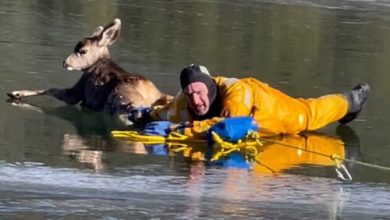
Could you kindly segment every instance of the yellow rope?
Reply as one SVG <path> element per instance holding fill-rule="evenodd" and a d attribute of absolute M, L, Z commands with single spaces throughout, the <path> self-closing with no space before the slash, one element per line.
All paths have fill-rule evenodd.
<path fill-rule="evenodd" d="M 136 131 L 112 131 L 111 133 L 113 137 L 118 138 L 124 138 L 128 139 L 132 141 L 141 142 L 147 144 L 157 144 L 171 142 L 192 143 L 207 143 L 207 141 L 205 140 L 192 139 L 188 138 L 188 136 L 175 132 L 171 132 L 167 137 L 154 135 L 144 135 L 140 134 Z"/>
<path fill-rule="evenodd" d="M 212 134 L 212 139 L 214 143 L 213 145 L 213 149 L 217 151 L 211 159 L 211 161 L 214 161 L 219 159 L 220 157 L 225 156 L 229 154 L 234 151 L 238 151 L 245 155 L 246 159 L 250 159 L 254 158 L 258 155 L 258 151 L 256 147 L 261 146 L 262 146 L 262 143 L 254 139 L 253 140 L 253 135 L 250 133 L 243 138 L 245 139 L 240 139 L 237 143 L 233 143 L 225 141 L 216 133 L 212 131 L 211 136 Z"/>
<path fill-rule="evenodd" d="M 178 152 L 186 149 L 189 146 L 186 144 L 201 143 L 207 143 L 207 140 L 192 139 L 185 135 L 176 132 L 172 132 L 166 137 L 162 136 L 148 135 L 142 135 L 135 131 L 112 131 L 111 133 L 113 137 L 118 138 L 125 138 L 131 141 L 141 142 L 147 144 L 158 144 L 167 143 L 169 148 L 174 148 L 171 146 L 176 146 L 181 144 L 181 146 L 173 149 L 174 152 Z M 212 161 L 218 160 L 219 158 L 227 155 L 234 151 L 239 151 L 245 155 L 246 159 L 250 160 L 256 157 L 258 153 L 257 147 L 262 145 L 261 141 L 258 140 L 257 136 L 253 135 L 253 133 L 248 133 L 245 138 L 238 141 L 237 143 L 233 143 L 225 141 L 216 133 L 212 131 L 213 149 L 214 151 L 211 160 Z"/>

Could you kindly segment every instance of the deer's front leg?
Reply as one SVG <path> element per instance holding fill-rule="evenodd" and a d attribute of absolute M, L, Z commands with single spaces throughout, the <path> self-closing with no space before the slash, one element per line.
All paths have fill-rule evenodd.
<path fill-rule="evenodd" d="M 13 91 L 7 94 L 11 99 L 15 100 L 19 100 L 24 97 L 36 96 L 41 95 L 47 95 L 52 96 L 68 104 L 76 104 L 83 99 L 84 95 L 84 93 L 83 95 L 85 83 L 89 76 L 88 74 L 83 74 L 83 75 L 78 81 L 72 88 L 62 89 L 55 88 L 39 90 L 19 90 Z"/>
<path fill-rule="evenodd" d="M 8 101 L 19 101 L 24 97 L 29 97 L 34 96 L 45 95 L 52 96 L 66 103 L 71 105 L 76 104 L 81 100 L 81 94 L 77 93 L 78 92 L 73 90 L 75 89 L 64 89 L 50 88 L 52 89 L 40 90 L 19 90 L 13 91 L 6 94 L 12 99 Z"/>
<path fill-rule="evenodd" d="M 10 98 L 15 100 L 19 100 L 24 97 L 34 96 L 46 94 L 47 90 L 16 90 L 6 94 L 10 97 Z"/>
<path fill-rule="evenodd" d="M 70 105 L 72 105 L 76 104 L 82 100 L 83 94 L 83 93 L 78 91 L 73 88 L 69 89 L 62 89 L 52 88 L 45 91 L 44 90 L 44 94 L 55 97 L 56 98 Z"/>

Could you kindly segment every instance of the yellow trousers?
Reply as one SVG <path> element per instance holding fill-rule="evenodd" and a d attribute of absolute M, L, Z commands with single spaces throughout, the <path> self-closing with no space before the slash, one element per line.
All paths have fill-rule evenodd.
<path fill-rule="evenodd" d="M 242 80 L 251 85 L 255 92 L 254 99 L 254 108 L 252 113 L 254 118 L 260 125 L 260 134 L 278 134 L 282 133 L 287 134 L 296 134 L 305 131 L 315 130 L 340 119 L 347 113 L 348 108 L 348 104 L 343 94 L 335 94 L 327 95 L 316 98 L 302 99 L 304 98 L 293 98 L 285 94 L 278 90 L 271 87 L 266 84 L 252 78 Z"/>

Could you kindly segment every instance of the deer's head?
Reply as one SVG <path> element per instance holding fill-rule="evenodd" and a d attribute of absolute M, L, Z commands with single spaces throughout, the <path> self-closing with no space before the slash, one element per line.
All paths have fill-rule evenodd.
<path fill-rule="evenodd" d="M 119 36 L 121 27 L 121 20 L 117 18 L 109 24 L 104 27 L 98 26 L 96 30 L 93 34 L 88 37 L 84 38 L 76 44 L 73 52 L 63 63 L 64 68 L 71 70 L 84 70 L 89 68 L 99 60 L 103 58 L 110 58 L 108 46 L 114 43 Z"/>

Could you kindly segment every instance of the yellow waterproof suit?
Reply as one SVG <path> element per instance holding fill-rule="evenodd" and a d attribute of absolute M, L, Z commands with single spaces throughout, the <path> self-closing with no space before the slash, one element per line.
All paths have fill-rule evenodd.
<path fill-rule="evenodd" d="M 283 134 L 296 134 L 305 131 L 315 130 L 340 119 L 347 113 L 348 105 L 346 98 L 341 94 L 337 94 L 327 95 L 316 98 L 302 99 L 304 98 L 293 98 L 270 86 L 254 78 L 245 78 L 241 79 L 220 77 L 214 77 L 213 79 L 219 90 L 222 105 L 220 118 L 215 118 L 199 121 L 194 121 L 188 109 L 184 95 L 180 92 L 177 94 L 172 103 L 166 106 L 155 107 L 151 114 L 153 120 L 167 120 L 176 123 L 191 121 L 193 127 L 185 128 L 184 133 L 189 136 L 197 138 L 203 138 L 205 133 L 211 125 L 226 117 L 243 116 L 252 116 L 258 123 L 260 127 L 260 134 L 266 135 Z"/>

